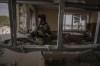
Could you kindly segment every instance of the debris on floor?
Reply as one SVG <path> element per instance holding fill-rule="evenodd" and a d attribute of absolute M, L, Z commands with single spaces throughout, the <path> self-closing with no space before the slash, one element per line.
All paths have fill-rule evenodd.
<path fill-rule="evenodd" d="M 100 65 L 99 61 L 100 63 L 100 58 L 99 60 L 95 52 L 91 49 L 88 50 L 84 51 L 83 51 L 77 54 L 73 54 L 69 53 L 71 54 L 66 53 L 62 54 L 61 53 L 51 54 L 53 53 L 49 54 L 44 54 L 43 57 L 44 55 L 45 66 L 100 66 Z"/>

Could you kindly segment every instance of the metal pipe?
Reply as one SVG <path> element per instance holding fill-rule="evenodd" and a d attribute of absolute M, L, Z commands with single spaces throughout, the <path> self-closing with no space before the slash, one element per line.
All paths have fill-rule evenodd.
<path fill-rule="evenodd" d="M 60 48 L 62 45 L 62 39 L 63 27 L 63 22 L 64 10 L 64 0 L 60 0 L 59 7 L 58 22 L 58 31 L 57 44 L 57 48 Z"/>

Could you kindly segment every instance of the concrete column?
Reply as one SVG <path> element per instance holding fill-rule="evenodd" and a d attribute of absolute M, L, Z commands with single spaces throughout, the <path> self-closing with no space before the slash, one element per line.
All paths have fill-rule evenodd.
<path fill-rule="evenodd" d="M 100 12 L 98 12 L 97 22 L 95 34 L 94 44 L 100 44 Z"/>
<path fill-rule="evenodd" d="M 59 8 L 58 21 L 58 33 L 57 44 L 57 48 L 61 48 L 62 44 L 62 40 L 63 28 L 63 22 L 64 10 L 64 0 L 60 0 L 59 4 Z"/>
<path fill-rule="evenodd" d="M 10 0 L 8 1 L 9 13 L 10 22 L 11 34 L 11 41 L 12 45 L 15 45 L 16 43 L 16 39 L 17 41 L 16 36 L 16 29 L 17 25 L 16 20 L 16 0 Z"/>

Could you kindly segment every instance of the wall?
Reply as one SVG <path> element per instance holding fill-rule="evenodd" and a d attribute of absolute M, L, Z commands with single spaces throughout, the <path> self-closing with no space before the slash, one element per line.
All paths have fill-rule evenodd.
<path fill-rule="evenodd" d="M 41 8 L 37 9 L 37 15 L 40 14 L 45 14 L 46 15 L 48 24 L 50 25 L 51 31 L 57 31 L 58 29 L 58 10 L 56 9 L 46 9 Z"/>
<path fill-rule="evenodd" d="M 90 15 L 90 21 L 88 22 L 92 23 L 96 23 L 97 21 L 97 12 L 91 12 Z"/>
<path fill-rule="evenodd" d="M 40 14 L 46 14 L 47 18 L 47 21 L 50 26 L 51 30 L 53 31 L 57 31 L 58 27 L 58 9 L 56 8 L 57 9 L 52 8 L 54 9 L 50 8 L 45 8 L 41 7 L 43 8 L 39 8 L 35 9 L 37 10 L 37 15 Z M 82 10 L 77 10 L 73 9 L 75 10 L 70 9 L 66 9 L 65 12 L 68 13 L 90 13 L 88 11 Z"/>
<path fill-rule="evenodd" d="M 51 30 L 53 31 L 57 31 L 58 27 L 58 9 L 44 8 L 38 8 L 37 11 L 37 15 L 40 14 L 46 14 L 47 18 L 47 21 L 50 26 Z M 90 15 L 89 23 L 96 23 L 97 19 L 97 12 L 91 12 L 83 10 L 80 10 L 76 9 L 78 10 L 74 9 L 73 10 L 71 9 L 66 9 L 65 12 L 68 13 L 82 13 L 86 14 L 86 13 L 90 14 L 89 17 Z"/>
<path fill-rule="evenodd" d="M 97 12 L 90 12 L 89 15 L 89 23 L 87 25 L 87 31 L 88 29 L 91 33 L 93 38 L 95 37 L 95 32 L 97 19 Z"/>

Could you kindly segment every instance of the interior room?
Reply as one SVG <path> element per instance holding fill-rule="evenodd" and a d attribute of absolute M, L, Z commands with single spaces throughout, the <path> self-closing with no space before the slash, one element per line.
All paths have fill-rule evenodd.
<path fill-rule="evenodd" d="M 100 66 L 100 19 L 100 1 L 98 0 L 0 0 L 0 66 Z"/>
<path fill-rule="evenodd" d="M 64 9 L 63 20 L 63 33 L 62 38 L 63 44 L 70 45 L 77 45 L 92 44 L 94 43 L 95 33 L 96 29 L 97 17 L 97 11 L 92 11 L 79 8 L 72 8 L 68 7 L 70 8 L 65 7 Z M 24 35 L 28 35 L 33 31 L 35 30 L 37 25 L 38 25 L 37 18 L 39 14 L 44 14 L 46 15 L 46 19 L 49 26 L 50 26 L 51 33 L 52 39 L 51 37 L 51 42 L 47 44 L 53 45 L 57 44 L 57 40 L 58 28 L 58 15 L 59 11 L 58 8 L 58 4 L 50 5 L 44 4 L 40 5 L 42 4 L 17 4 L 17 32 Z M 22 15 L 21 13 L 22 10 Z"/>

